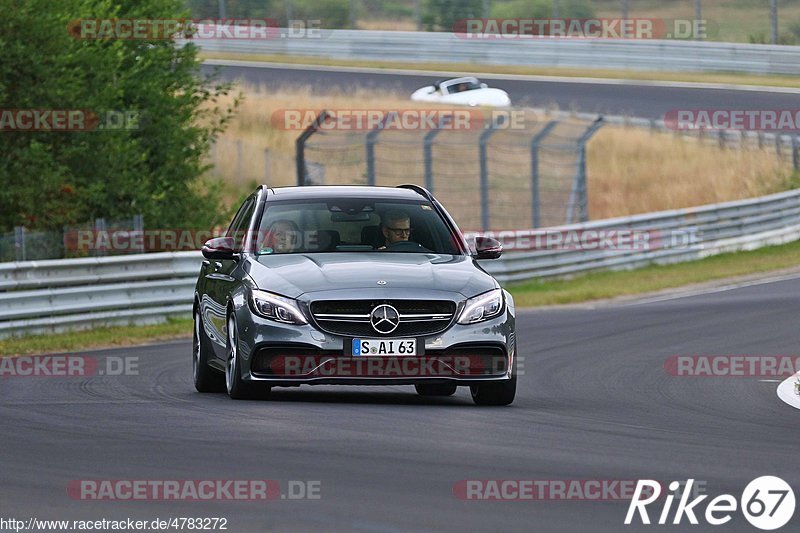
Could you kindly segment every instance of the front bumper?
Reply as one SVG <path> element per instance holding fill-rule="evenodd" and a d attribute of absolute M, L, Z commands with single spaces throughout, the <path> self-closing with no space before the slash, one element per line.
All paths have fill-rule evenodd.
<path fill-rule="evenodd" d="M 514 315 L 509 307 L 498 318 L 472 325 L 453 324 L 443 332 L 425 337 L 418 337 L 418 346 L 424 344 L 424 354 L 412 357 L 360 356 L 345 355 L 345 350 L 351 338 L 321 331 L 312 324 L 299 326 L 282 324 L 254 315 L 246 305 L 236 311 L 239 328 L 242 379 L 251 382 L 261 382 L 275 386 L 321 385 L 328 384 L 351 385 L 400 385 L 446 383 L 465 385 L 483 382 L 510 380 L 513 371 L 515 354 Z"/>

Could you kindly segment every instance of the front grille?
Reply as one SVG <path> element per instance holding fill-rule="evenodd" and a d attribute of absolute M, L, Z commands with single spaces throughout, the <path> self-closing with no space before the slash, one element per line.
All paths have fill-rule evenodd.
<path fill-rule="evenodd" d="M 432 335 L 445 330 L 453 320 L 457 303 L 450 301 L 402 300 L 337 300 L 311 302 L 310 309 L 313 317 L 320 329 L 333 334 L 360 337 L 366 336 L 407 337 Z M 395 330 L 385 335 L 375 330 L 370 323 L 370 315 L 376 306 L 387 304 L 395 308 L 399 315 L 399 324 Z"/>

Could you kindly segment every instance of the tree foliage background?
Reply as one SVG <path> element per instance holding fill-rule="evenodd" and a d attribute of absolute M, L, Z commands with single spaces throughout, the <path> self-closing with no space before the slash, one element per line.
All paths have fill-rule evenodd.
<path fill-rule="evenodd" d="M 34 229 L 54 229 L 100 217 L 117 218 L 143 213 L 147 227 L 208 227 L 220 216 L 219 186 L 201 179 L 206 169 L 202 161 L 211 141 L 235 112 L 236 103 L 223 109 L 215 104 L 217 98 L 231 90 L 229 86 L 201 79 L 196 48 L 191 45 L 178 49 L 171 40 L 78 40 L 67 33 L 70 20 L 118 18 L 172 19 L 188 15 L 181 0 L 0 0 L 0 110 L 38 109 L 89 110 L 102 115 L 108 111 L 135 111 L 141 114 L 137 129 L 72 132 L 0 132 L 0 232 L 19 224 Z"/>

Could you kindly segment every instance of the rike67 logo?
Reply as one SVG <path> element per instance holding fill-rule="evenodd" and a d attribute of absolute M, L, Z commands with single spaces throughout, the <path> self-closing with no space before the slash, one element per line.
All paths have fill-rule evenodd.
<path fill-rule="evenodd" d="M 733 495 L 723 494 L 714 498 L 707 503 L 704 514 L 700 512 L 700 504 L 709 496 L 700 495 L 691 500 L 693 479 L 687 480 L 685 490 L 681 490 L 681 483 L 673 480 L 668 487 L 672 494 L 667 494 L 656 523 L 662 525 L 669 523 L 675 525 L 680 524 L 684 518 L 692 525 L 698 525 L 698 514 L 709 524 L 715 526 L 723 525 L 731 521 L 739 506 L 747 521 L 756 528 L 763 530 L 775 530 L 787 524 L 794 514 L 795 506 L 795 495 L 790 485 L 780 478 L 773 476 L 764 476 L 753 480 L 745 488 L 738 503 Z M 659 482 L 652 480 L 638 480 L 624 523 L 630 525 L 637 514 L 643 524 L 651 524 L 647 506 L 657 501 L 662 495 L 662 487 Z M 680 496 L 670 523 L 670 517 L 676 494 Z"/>

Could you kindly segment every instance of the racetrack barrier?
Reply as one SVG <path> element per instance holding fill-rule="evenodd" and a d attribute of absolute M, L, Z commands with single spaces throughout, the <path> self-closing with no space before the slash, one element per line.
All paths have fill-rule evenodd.
<path fill-rule="evenodd" d="M 36 333 L 46 333 L 105 325 L 161 322 L 172 316 L 188 317 L 191 313 L 194 287 L 203 259 L 199 252 L 167 252 L 121 256 L 6 263 L 0 264 L 0 337 Z M 480 261 L 481 265 L 502 283 L 542 278 L 565 277 L 592 271 L 633 269 L 652 264 L 663 264 L 694 260 L 721 253 L 756 249 L 764 246 L 782 244 L 800 239 L 800 189 L 757 198 L 541 229 L 507 233 L 507 239 L 537 231 L 559 234 L 630 230 L 639 230 L 652 235 L 692 235 L 692 241 L 663 239 L 654 247 L 595 247 L 565 246 L 525 251 L 507 251 L 500 260 Z"/>

